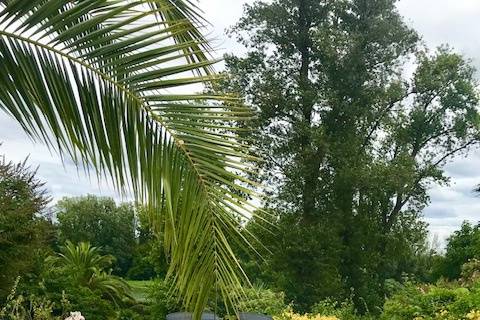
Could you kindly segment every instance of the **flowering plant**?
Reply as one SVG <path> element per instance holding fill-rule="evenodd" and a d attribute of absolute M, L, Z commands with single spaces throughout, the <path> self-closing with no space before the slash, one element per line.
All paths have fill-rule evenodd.
<path fill-rule="evenodd" d="M 339 320 L 337 317 L 333 316 L 325 316 L 317 314 L 303 314 L 303 315 L 295 313 L 290 309 L 292 308 L 287 308 L 284 313 L 278 316 L 274 316 L 273 319 L 276 320 Z"/>

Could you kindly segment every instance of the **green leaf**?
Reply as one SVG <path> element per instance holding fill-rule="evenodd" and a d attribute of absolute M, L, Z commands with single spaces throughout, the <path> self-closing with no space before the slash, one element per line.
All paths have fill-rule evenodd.
<path fill-rule="evenodd" d="M 213 289 L 223 294 L 224 302 L 235 302 L 242 296 L 241 283 L 248 282 L 230 246 L 231 241 L 246 241 L 239 232 L 238 218 L 253 215 L 254 208 L 242 194 L 254 196 L 253 183 L 242 176 L 253 171 L 244 160 L 254 160 L 245 141 L 238 138 L 236 132 L 243 129 L 234 125 L 251 119 L 252 112 L 238 103 L 232 95 L 210 95 L 185 91 L 193 84 L 201 84 L 219 79 L 211 67 L 217 62 L 209 59 L 208 44 L 199 30 L 200 24 L 204 22 L 198 9 L 190 1 L 150 0 L 135 1 L 105 0 L 72 1 L 68 0 L 13 0 L 0 3 L 0 64 L 3 68 L 0 78 L 0 107 L 14 118 L 33 139 L 42 141 L 87 170 L 93 169 L 98 176 L 110 176 L 120 192 L 133 191 L 138 200 L 155 209 L 164 222 L 165 248 L 170 259 L 170 275 L 175 281 L 175 289 L 184 299 L 186 308 L 200 315 Z M 193 76 L 185 76 L 185 72 L 192 72 Z"/>

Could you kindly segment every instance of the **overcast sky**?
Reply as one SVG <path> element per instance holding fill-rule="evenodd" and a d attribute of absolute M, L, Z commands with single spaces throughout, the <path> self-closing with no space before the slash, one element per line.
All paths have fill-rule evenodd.
<path fill-rule="evenodd" d="M 433 47 L 447 43 L 471 59 L 480 70 L 480 37 L 477 32 L 480 28 L 480 0 L 400 0 L 398 6 L 400 11 L 405 17 L 407 22 L 419 32 L 428 46 Z M 62 164 L 58 156 L 52 153 L 44 146 L 32 143 L 13 120 L 0 113 L 0 141 L 4 143 L 0 148 L 0 154 L 5 154 L 8 160 L 21 161 L 28 156 L 30 165 L 39 166 L 38 177 L 47 182 L 47 188 L 55 201 L 65 196 L 75 196 L 89 193 L 120 198 L 107 183 L 100 183 L 94 178 L 90 179 L 70 163 Z M 435 187 L 430 192 L 431 204 L 424 212 L 425 219 L 430 225 L 430 231 L 442 241 L 465 220 L 476 222 L 480 217 L 480 199 L 471 191 L 480 181 L 480 151 L 474 151 L 466 158 L 457 159 L 446 166 L 447 173 L 451 178 L 451 186 Z M 241 52 L 241 47 L 223 34 L 224 30 L 241 16 L 243 4 L 254 1 L 231 0 L 200 0 L 200 6 L 205 11 L 205 15 L 212 24 L 210 36 L 215 38 L 215 46 L 221 49 L 220 54 L 227 52 Z"/>

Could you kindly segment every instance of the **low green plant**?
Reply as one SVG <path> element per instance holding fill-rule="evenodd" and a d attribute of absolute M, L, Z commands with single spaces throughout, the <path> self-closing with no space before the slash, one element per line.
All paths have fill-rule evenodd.
<path fill-rule="evenodd" d="M 8 300 L 3 309 L 4 315 L 0 319 L 15 320 L 19 319 L 36 320 L 51 320 L 62 319 L 72 311 L 79 311 L 87 320 L 94 319 L 134 319 L 138 315 L 143 315 L 144 306 L 137 306 L 138 302 L 132 298 L 130 288 L 124 279 L 110 275 L 110 257 L 100 255 L 96 249 L 85 244 L 74 245 L 69 242 L 59 255 L 47 257 L 38 267 L 35 274 L 30 274 L 16 283 L 14 293 L 10 295 Z"/>
<path fill-rule="evenodd" d="M 476 319 L 474 316 L 480 305 L 480 283 L 475 283 L 470 286 L 464 286 L 459 282 L 440 282 L 435 285 L 418 285 L 411 283 L 405 285 L 404 289 L 386 301 L 381 319 L 386 320 L 409 320 L 413 319 L 422 320 L 444 319 L 446 320 L 469 319 Z M 474 318 L 468 318 L 469 316 Z"/>
<path fill-rule="evenodd" d="M 146 301 L 149 306 L 149 313 L 152 320 L 165 319 L 167 314 L 173 312 L 182 311 L 182 306 L 180 300 L 176 296 L 172 294 L 171 290 L 172 286 L 166 281 L 162 279 L 156 279 L 151 285 L 148 291 L 147 297 L 147 301 Z"/>
<path fill-rule="evenodd" d="M 5 320 L 52 320 L 63 319 L 63 317 L 54 315 L 54 309 L 55 303 L 49 300 L 44 296 L 40 297 L 33 294 L 25 295 L 17 292 L 17 288 L 21 277 L 17 277 L 12 289 L 6 300 L 4 305 L 0 310 L 0 319 Z M 66 300 L 62 300 L 61 303 L 62 309 L 64 310 L 69 304 Z M 63 310 L 62 314 L 62 316 L 65 312 Z"/>
<path fill-rule="evenodd" d="M 261 285 L 245 289 L 245 297 L 238 305 L 238 310 L 241 312 L 252 312 L 261 314 L 272 315 L 270 316 L 280 315 L 286 308 L 285 300 L 285 296 L 283 292 L 275 292 Z"/>
<path fill-rule="evenodd" d="M 326 316 L 333 316 L 341 320 L 363 320 L 376 319 L 372 316 L 368 315 L 359 315 L 351 298 L 344 301 L 339 302 L 332 299 L 326 299 L 314 305 L 312 309 L 312 313 L 314 314 Z"/>
<path fill-rule="evenodd" d="M 87 288 L 95 292 L 99 292 L 101 296 L 111 301 L 117 305 L 120 305 L 127 300 L 133 300 L 131 289 L 127 282 L 122 278 L 111 274 L 111 267 L 114 257 L 109 255 L 100 255 L 100 249 L 92 246 L 88 243 L 80 243 L 75 245 L 68 240 L 58 256 L 49 259 L 52 265 L 57 267 L 71 279 L 72 283 L 77 286 Z"/>

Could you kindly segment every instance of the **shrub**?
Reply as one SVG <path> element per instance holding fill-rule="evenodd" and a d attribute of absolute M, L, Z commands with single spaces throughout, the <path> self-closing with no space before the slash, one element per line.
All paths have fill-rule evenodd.
<path fill-rule="evenodd" d="M 285 300 L 285 296 L 283 292 L 275 292 L 262 286 L 256 286 L 258 287 L 246 288 L 245 290 L 246 298 L 240 302 L 238 306 L 238 310 L 242 312 L 253 312 L 261 314 L 265 314 L 273 316 L 282 314 L 286 308 Z"/>
<path fill-rule="evenodd" d="M 339 318 L 335 316 L 328 316 L 317 314 L 303 314 L 303 315 L 295 313 L 290 309 L 292 308 L 287 308 L 283 313 L 279 315 L 274 317 L 274 320 L 344 320 Z"/>
<path fill-rule="evenodd" d="M 62 320 L 67 313 L 66 309 L 71 307 L 70 303 L 64 296 L 58 304 L 52 302 L 46 295 L 40 296 L 32 293 L 28 294 L 20 292 L 18 288 L 21 277 L 18 277 L 15 282 L 11 291 L 6 300 L 4 305 L 0 309 L 0 319 L 5 320 Z"/>
<path fill-rule="evenodd" d="M 70 288 L 67 293 L 67 297 L 71 304 L 71 310 L 76 310 L 81 311 L 83 316 L 87 319 L 111 319 L 116 317 L 116 311 L 113 305 L 108 301 L 102 298 L 101 294 L 84 287 L 78 287 L 76 288 Z"/>
<path fill-rule="evenodd" d="M 407 284 L 403 290 L 386 301 L 382 318 L 386 320 L 402 320 L 421 319 L 425 320 L 436 319 L 454 320 L 455 319 L 475 319 L 480 301 L 480 283 L 475 284 L 470 287 L 462 287 L 457 283 L 440 283 L 436 285 L 431 285 L 417 286 L 413 284 Z"/>
<path fill-rule="evenodd" d="M 116 287 L 109 282 L 100 282 L 106 280 L 102 276 L 101 270 L 91 267 L 95 271 L 95 275 L 93 279 L 87 280 L 83 283 L 78 273 L 72 272 L 72 268 L 60 263 L 57 258 L 50 257 L 39 267 L 38 274 L 32 275 L 21 280 L 18 287 L 16 298 L 21 297 L 24 306 L 29 308 L 29 305 L 37 303 L 38 300 L 44 305 L 43 301 L 51 302 L 51 313 L 53 317 L 65 316 L 66 312 L 75 311 L 80 311 L 86 319 L 115 319 L 120 307 L 108 300 L 108 293 Z M 106 286 L 111 289 L 105 290 Z"/>
<path fill-rule="evenodd" d="M 366 319 L 369 317 L 360 317 L 357 313 L 354 305 L 351 300 L 347 300 L 343 302 L 338 302 L 330 299 L 326 299 L 317 304 L 312 308 L 312 312 L 315 314 L 334 316 L 342 320 L 353 320 L 363 318 L 361 319 Z"/>
<path fill-rule="evenodd" d="M 171 286 L 165 280 L 161 279 L 156 279 L 153 283 L 150 288 L 147 298 L 147 303 L 150 305 L 149 310 L 150 316 L 152 320 L 165 319 L 167 314 L 169 313 L 178 311 L 182 309 L 179 299 L 172 295 L 170 290 Z"/>
<path fill-rule="evenodd" d="M 145 319 L 144 315 L 139 314 L 136 310 L 126 309 L 122 309 L 118 314 L 117 319 L 115 320 L 140 320 Z"/>

